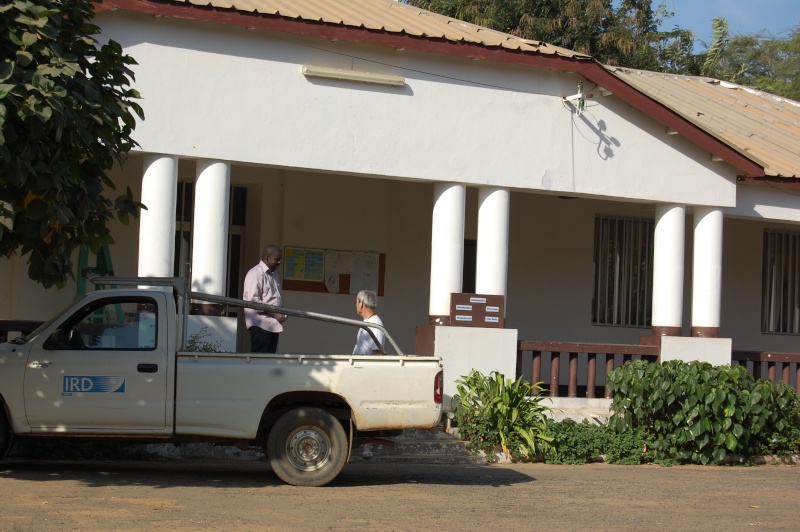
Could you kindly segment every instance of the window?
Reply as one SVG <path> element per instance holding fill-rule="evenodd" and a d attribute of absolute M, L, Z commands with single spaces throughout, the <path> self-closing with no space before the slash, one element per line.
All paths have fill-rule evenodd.
<path fill-rule="evenodd" d="M 157 304 L 152 298 L 124 298 L 106 299 L 89 304 L 70 317 L 48 340 L 44 345 L 45 349 L 81 349 L 124 350 L 154 350 L 157 344 Z"/>
<path fill-rule="evenodd" d="M 651 327 L 652 268 L 654 248 L 654 220 L 648 219 L 597 215 L 595 221 L 594 256 L 594 291 L 592 309 L 592 324 L 613 325 L 639 327 Z"/>
<path fill-rule="evenodd" d="M 762 285 L 762 332 L 769 333 L 800 334 L 800 232 L 773 230 L 768 229 L 764 231 Z"/>

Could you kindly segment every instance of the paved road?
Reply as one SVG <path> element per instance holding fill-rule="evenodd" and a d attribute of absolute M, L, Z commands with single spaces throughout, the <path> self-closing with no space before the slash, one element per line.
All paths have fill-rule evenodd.
<path fill-rule="evenodd" d="M 408 465 L 365 463 L 351 463 L 331 485 L 321 488 L 300 488 L 282 484 L 264 462 L 187 460 L 163 462 L 117 461 L 52 461 L 14 458 L 0 463 L 0 531 L 23 530 L 404 530 L 701 530 L 797 530 L 800 495 L 800 467 L 781 465 L 749 467 L 680 467 L 588 465 L 582 466 L 558 466 L 539 464 L 490 465 Z"/>

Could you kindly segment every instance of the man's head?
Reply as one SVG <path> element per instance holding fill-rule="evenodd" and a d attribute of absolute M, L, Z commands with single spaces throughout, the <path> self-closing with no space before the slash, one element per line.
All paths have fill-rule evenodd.
<path fill-rule="evenodd" d="M 377 306 L 377 296 L 374 291 L 368 290 L 362 290 L 357 294 L 356 303 L 356 310 L 359 316 L 366 318 L 375 313 L 375 309 Z"/>
<path fill-rule="evenodd" d="M 282 253 L 279 247 L 271 244 L 264 247 L 262 254 L 262 260 L 266 265 L 270 271 L 275 271 L 279 266 L 281 262 L 282 258 Z"/>

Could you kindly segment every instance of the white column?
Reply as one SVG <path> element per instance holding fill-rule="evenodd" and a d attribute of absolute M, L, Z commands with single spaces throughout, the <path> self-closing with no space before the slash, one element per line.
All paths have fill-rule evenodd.
<path fill-rule="evenodd" d="M 142 181 L 142 203 L 148 208 L 141 210 L 140 221 L 138 277 L 169 277 L 173 275 L 174 254 L 178 159 L 174 156 L 159 154 L 147 154 L 144 159 L 144 171 Z"/>
<path fill-rule="evenodd" d="M 480 187 L 478 197 L 479 208 L 478 215 L 476 282 L 476 292 L 482 294 L 501 295 L 505 297 L 507 286 L 509 219 L 510 193 L 508 189 L 489 187 Z"/>
<path fill-rule="evenodd" d="M 192 290 L 217 295 L 225 295 L 226 291 L 225 283 L 226 277 L 228 231 L 229 219 L 230 163 L 208 160 L 197 160 L 194 203 L 192 254 Z"/>
<path fill-rule="evenodd" d="M 694 241 L 693 264 L 692 305 L 692 336 L 718 337 L 720 321 L 722 259 L 723 215 L 722 209 L 707 207 L 696 207 L 694 214 Z"/>
<path fill-rule="evenodd" d="M 450 294 L 462 290 L 465 212 L 466 188 L 464 184 L 436 183 L 434 187 L 434 202 L 432 220 L 430 293 L 429 316 L 445 316 L 450 314 Z"/>
<path fill-rule="evenodd" d="M 684 205 L 668 204 L 657 204 L 655 209 L 656 219 L 654 242 L 653 291 L 652 328 L 655 335 L 664 335 L 679 336 L 682 323 L 684 264 L 685 226 L 685 209 Z"/>

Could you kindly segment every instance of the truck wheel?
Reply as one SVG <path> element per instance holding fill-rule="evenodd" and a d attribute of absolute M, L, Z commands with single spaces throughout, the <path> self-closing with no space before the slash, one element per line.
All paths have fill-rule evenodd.
<path fill-rule="evenodd" d="M 341 471 L 347 460 L 349 443 L 344 429 L 337 419 L 329 413 L 321 409 L 304 407 L 291 410 L 278 419 L 269 434 L 266 451 L 273 471 L 286 483 L 298 486 L 322 486 L 333 480 Z"/>
<path fill-rule="evenodd" d="M 5 413 L 3 410 L 2 404 L 0 404 L 0 458 L 4 457 L 10 449 L 12 441 L 12 437 L 9 424 L 8 424 Z"/>

